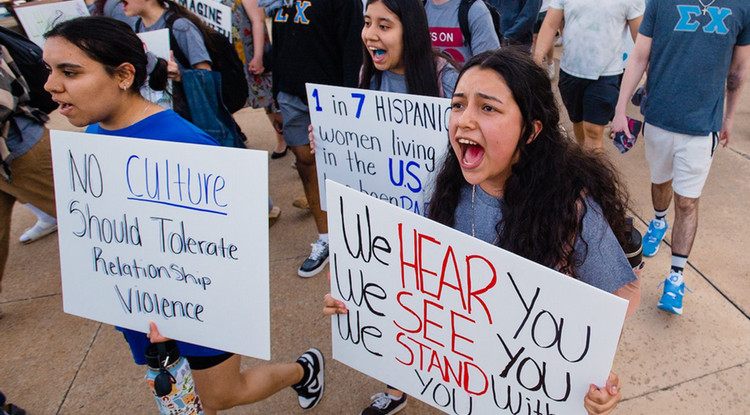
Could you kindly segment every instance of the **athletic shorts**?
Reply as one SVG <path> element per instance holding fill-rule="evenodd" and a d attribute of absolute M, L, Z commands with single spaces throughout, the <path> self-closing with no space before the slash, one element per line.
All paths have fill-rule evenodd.
<path fill-rule="evenodd" d="M 667 131 L 651 124 L 646 123 L 644 127 L 645 147 L 645 154 L 650 168 L 651 182 L 655 184 L 661 184 L 672 180 L 672 186 L 675 193 L 688 198 L 699 198 L 709 172 L 715 150 L 718 144 L 718 133 L 713 133 L 703 136 L 694 136 Z"/>
<path fill-rule="evenodd" d="M 299 97 L 279 91 L 277 99 L 282 114 L 284 138 L 288 146 L 296 146 L 309 145 L 308 131 L 308 127 L 311 123 L 309 114 L 308 107 Z"/>
<path fill-rule="evenodd" d="M 584 121 L 598 125 L 605 125 L 613 118 L 616 104 L 618 99 L 621 75 L 603 76 L 596 80 L 585 79 L 576 77 L 567 73 L 561 69 L 560 72 L 558 85 L 563 102 L 573 123 Z"/>

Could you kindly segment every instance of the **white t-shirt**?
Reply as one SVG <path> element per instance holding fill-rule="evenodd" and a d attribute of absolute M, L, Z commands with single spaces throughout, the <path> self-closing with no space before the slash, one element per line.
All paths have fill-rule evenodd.
<path fill-rule="evenodd" d="M 627 26 L 627 21 L 643 15 L 645 8 L 645 0 L 551 0 L 549 7 L 554 9 L 563 10 L 564 14 L 565 26 L 563 37 L 563 53 L 561 59 L 560 68 L 569 74 L 584 79 L 597 79 L 601 76 L 620 75 L 623 71 L 622 57 L 623 45 L 623 31 Z"/>
<path fill-rule="evenodd" d="M 540 8 L 540 12 L 543 12 L 548 10 L 551 0 L 543 0 Z"/>

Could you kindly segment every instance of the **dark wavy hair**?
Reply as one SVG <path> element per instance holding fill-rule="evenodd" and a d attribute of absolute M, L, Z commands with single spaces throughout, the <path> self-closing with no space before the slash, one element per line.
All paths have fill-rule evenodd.
<path fill-rule="evenodd" d="M 627 240 L 628 230 L 625 221 L 628 196 L 614 167 L 604 156 L 583 150 L 561 131 L 558 107 L 545 71 L 533 62 L 528 54 L 509 48 L 478 55 L 469 60 L 459 75 L 458 82 L 467 71 L 475 67 L 494 71 L 502 77 L 511 91 L 523 118 L 522 132 L 517 146 L 518 158 L 504 187 L 501 222 L 496 225 L 499 237 L 497 245 L 526 258 L 575 277 L 578 265 L 574 256 L 574 243 L 582 233 L 583 219 L 587 209 L 584 198 L 590 198 L 601 206 L 603 214 L 621 245 Z M 448 226 L 453 226 L 461 188 L 467 185 L 455 153 L 449 145 L 446 157 L 436 179 L 435 188 L 430 204 L 429 217 Z M 542 129 L 532 141 L 527 144 L 534 131 L 534 123 L 537 119 L 542 125 Z M 583 240 L 586 251 L 589 245 Z"/>
<path fill-rule="evenodd" d="M 133 65 L 135 69 L 134 79 L 129 91 L 140 94 L 140 90 L 147 78 L 147 56 L 141 40 L 126 23 L 105 16 L 88 16 L 75 18 L 60 23 L 44 34 L 44 38 L 60 37 L 76 46 L 92 59 L 102 64 L 108 74 L 114 75 L 116 68 L 125 62 Z M 153 90 L 164 90 L 167 83 L 167 62 L 159 58 L 155 68 L 150 74 L 149 85 Z"/>
<path fill-rule="evenodd" d="M 438 97 L 440 90 L 435 61 L 441 55 L 432 48 L 428 24 L 424 6 L 421 0 L 368 0 L 366 6 L 375 3 L 380 2 L 400 19 L 403 29 L 402 37 L 403 53 L 402 59 L 405 70 L 405 79 L 408 93 L 413 94 Z M 376 77 L 379 81 L 382 72 L 375 67 L 367 47 L 363 43 L 363 65 L 359 88 L 369 89 L 372 78 Z M 457 65 L 450 59 L 448 64 Z"/>

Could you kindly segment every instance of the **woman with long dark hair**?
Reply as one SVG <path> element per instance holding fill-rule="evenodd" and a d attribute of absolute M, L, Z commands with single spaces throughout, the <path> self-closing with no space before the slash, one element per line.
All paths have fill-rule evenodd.
<path fill-rule="evenodd" d="M 360 82 L 361 88 L 391 92 L 397 92 L 428 96 L 451 97 L 457 77 L 456 63 L 431 46 L 428 23 L 423 4 L 418 0 L 368 0 L 366 5 L 362 35 L 364 56 Z"/>
<path fill-rule="evenodd" d="M 146 79 L 147 58 L 141 41 L 127 24 L 105 17 L 83 17 L 63 22 L 45 34 L 46 42 L 43 53 L 44 62 L 52 69 L 45 88 L 60 105 L 60 112 L 74 125 L 79 127 L 88 126 L 86 131 L 95 134 L 209 145 L 218 145 L 217 141 L 178 115 L 146 100 L 139 93 Z M 297 392 L 300 404 L 305 409 L 313 408 L 319 401 L 323 392 L 323 356 L 317 349 L 310 349 L 293 363 L 261 365 L 241 372 L 239 355 L 194 344 L 177 342 L 181 355 L 186 357 L 191 367 L 196 389 L 202 401 L 206 414 L 213 415 L 217 411 L 261 400 L 288 386 L 292 386 Z M 152 322 L 149 327 L 143 327 L 144 332 L 122 329 L 137 364 L 146 364 L 145 353 L 148 344 L 170 340 L 161 336 Z M 160 59 L 156 70 L 150 73 L 150 88 L 163 91 L 166 83 L 166 62 Z"/>
<path fill-rule="evenodd" d="M 560 130 L 558 110 L 547 74 L 526 54 L 510 48 L 474 56 L 461 71 L 453 96 L 449 130 L 450 146 L 436 180 L 435 189 L 430 202 L 429 217 L 434 220 L 628 300 L 628 316 L 634 311 L 639 299 L 638 281 L 621 247 L 628 238 L 625 218 L 627 198 L 614 168 L 600 156 L 584 151 Z M 621 398 L 617 375 L 610 374 L 606 387 L 601 389 L 592 385 L 583 403 L 590 414 L 609 414 Z M 324 314 L 346 313 L 345 305 L 328 294 L 324 303 Z"/>

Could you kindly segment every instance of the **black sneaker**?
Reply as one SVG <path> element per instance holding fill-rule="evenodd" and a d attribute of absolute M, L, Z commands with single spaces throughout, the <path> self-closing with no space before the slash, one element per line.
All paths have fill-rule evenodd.
<path fill-rule="evenodd" d="M 307 278 L 312 277 L 318 274 L 328 262 L 329 258 L 329 250 L 328 243 L 319 239 L 316 243 L 311 244 L 312 248 L 311 254 L 303 263 L 298 270 L 298 274 L 300 277 Z"/>
<path fill-rule="evenodd" d="M 381 392 L 376 394 L 371 397 L 372 403 L 359 414 L 362 415 L 386 415 L 395 414 L 403 409 L 406 405 L 407 395 L 404 393 L 400 399 L 393 399 L 384 393 Z"/>
<path fill-rule="evenodd" d="M 304 383 L 300 385 L 296 385 L 292 386 L 297 393 L 300 406 L 304 409 L 313 409 L 319 402 L 323 395 L 325 383 L 324 382 L 324 359 L 322 354 L 317 348 L 312 348 L 308 350 L 297 359 L 297 362 L 307 368 L 308 377 Z"/>

